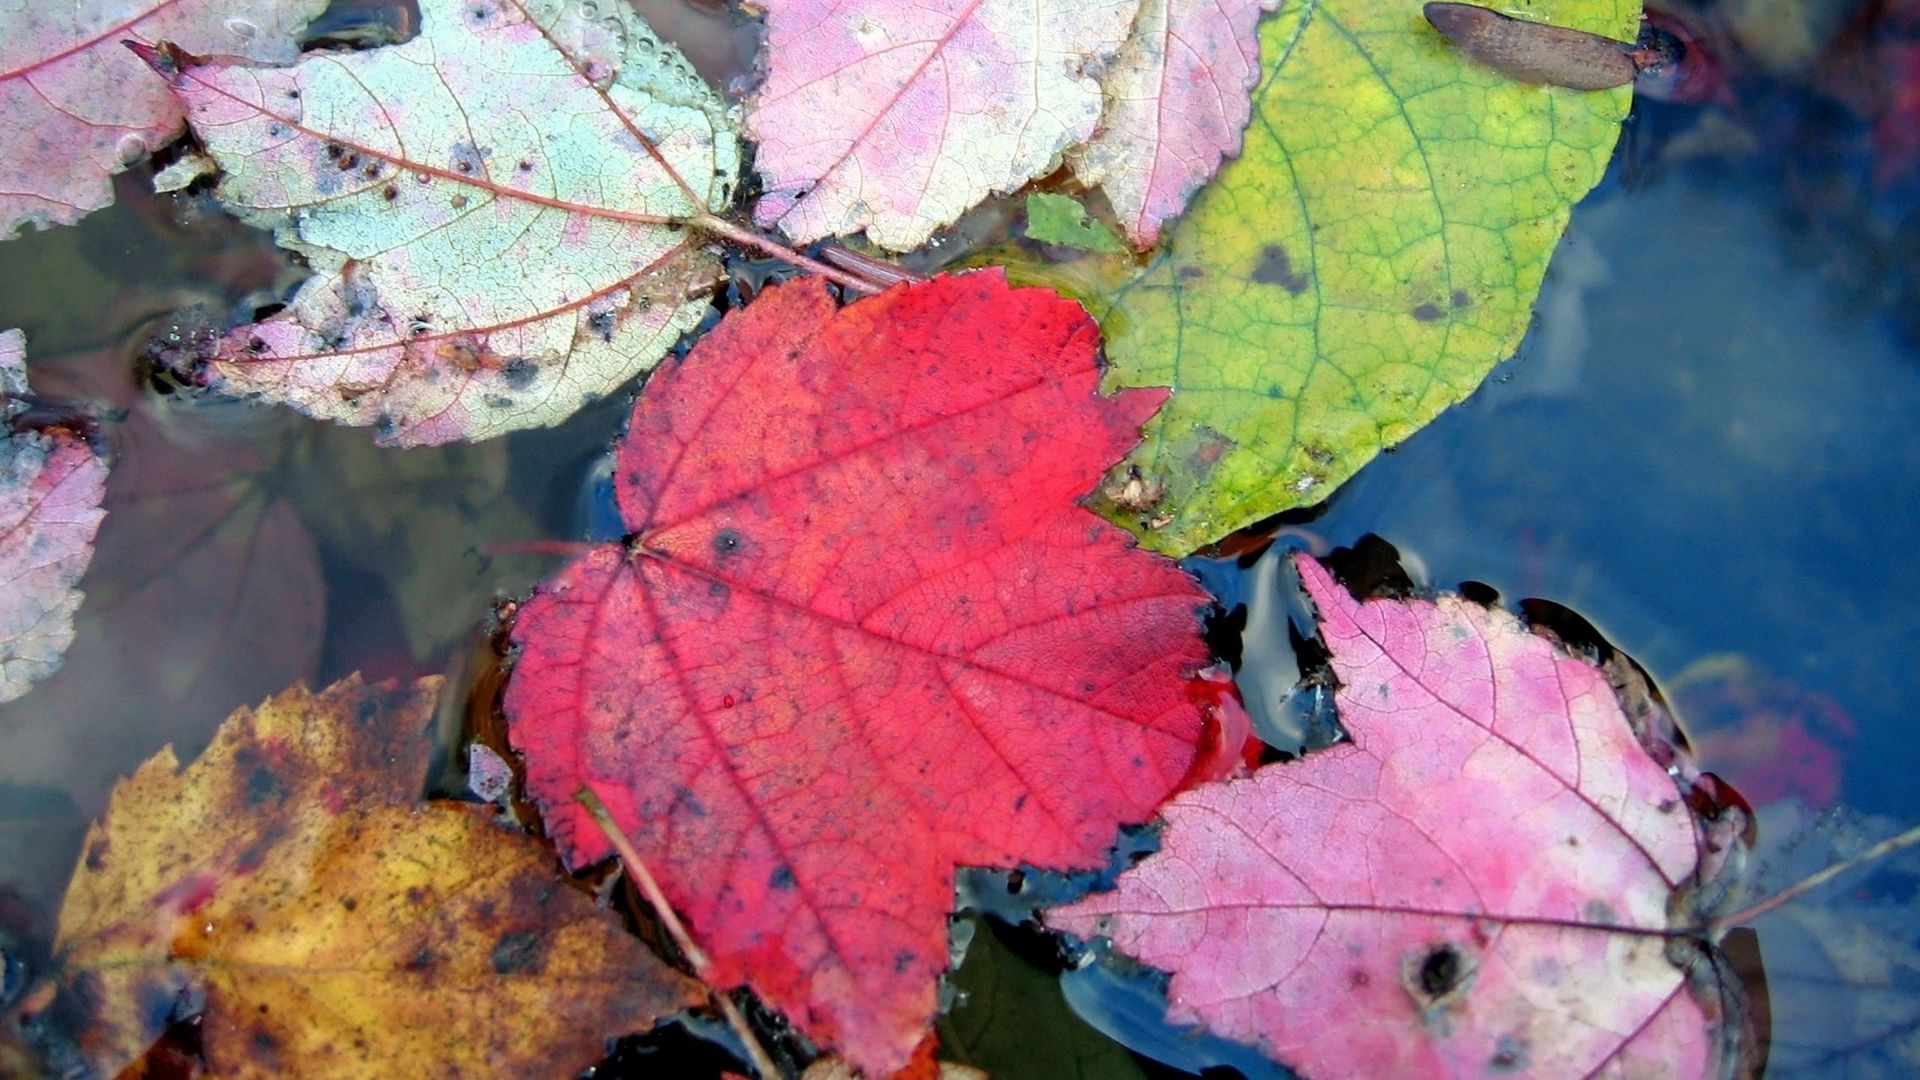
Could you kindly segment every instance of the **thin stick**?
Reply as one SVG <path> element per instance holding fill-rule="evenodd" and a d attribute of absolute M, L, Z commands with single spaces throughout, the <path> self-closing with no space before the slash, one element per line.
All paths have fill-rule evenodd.
<path fill-rule="evenodd" d="M 705 214 L 695 218 L 691 223 L 696 227 L 775 257 L 861 293 L 871 294 L 883 291 L 890 283 L 877 281 L 846 271 L 811 258 L 773 239 L 735 225 L 715 215 Z"/>
<path fill-rule="evenodd" d="M 583 806 L 617 851 L 628 874 L 657 913 L 664 928 L 707 988 L 712 1001 L 741 1040 L 752 1065 L 764 1080 L 780 1080 L 782 1075 L 740 1011 L 729 997 L 714 987 L 709 977 L 710 963 L 705 953 L 697 946 L 639 855 L 613 820 L 605 805 L 589 787 L 583 785 L 575 792 L 575 799 Z"/>
<path fill-rule="evenodd" d="M 1715 938 L 1723 929 L 1749 922 L 1776 909 L 1839 876 L 1864 864 L 1887 856 L 1920 842 L 1920 825 L 1867 848 L 1856 855 L 1827 867 L 1776 893 L 1741 910 L 1715 921 Z"/>

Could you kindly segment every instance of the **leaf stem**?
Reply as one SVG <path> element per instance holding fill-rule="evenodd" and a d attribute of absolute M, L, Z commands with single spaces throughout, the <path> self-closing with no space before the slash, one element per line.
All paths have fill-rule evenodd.
<path fill-rule="evenodd" d="M 763 1080 L 778 1080 L 783 1076 L 732 999 L 716 987 L 709 977 L 710 961 L 693 940 L 638 853 L 614 821 L 604 802 L 584 783 L 575 793 L 575 798 L 586 810 L 619 854 L 626 871 L 658 915 L 662 925 L 707 988 L 710 998 L 741 1041 L 751 1064 Z"/>
<path fill-rule="evenodd" d="M 1920 843 L 1920 825 L 1880 842 L 1849 858 L 1829 866 L 1770 896 L 1713 922 L 1711 937 L 1717 940 L 1721 933 L 1734 926 L 1750 922 L 1782 906 L 1837 877 L 1858 867 Z"/>
<path fill-rule="evenodd" d="M 760 251 L 863 294 L 879 293 L 892 283 L 844 270 L 807 256 L 771 238 L 733 224 L 712 213 L 703 213 L 690 221 L 693 226 L 731 241 Z"/>

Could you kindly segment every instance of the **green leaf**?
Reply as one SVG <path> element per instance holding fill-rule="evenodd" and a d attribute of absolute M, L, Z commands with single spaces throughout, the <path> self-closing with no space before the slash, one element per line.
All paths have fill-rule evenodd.
<path fill-rule="evenodd" d="M 1065 195 L 1050 193 L 1033 193 L 1028 196 L 1026 235 L 1033 240 L 1098 253 L 1125 254 L 1128 249 L 1110 227 L 1090 214 L 1078 200 Z"/>
<path fill-rule="evenodd" d="M 1455 53 L 1423 20 L 1419 4 L 1324 0 L 1291 5 L 1261 26 L 1263 74 L 1241 157 L 1227 164 L 1171 234 L 1162 255 L 1137 274 L 1116 258 L 1087 259 L 1069 268 L 1015 267 L 1015 275 L 1077 292 L 1103 324 L 1110 363 L 1107 386 L 1172 386 L 1176 392 L 1093 500 L 1097 508 L 1162 552 L 1183 553 L 1270 514 L 1321 500 L 1362 465 L 1471 393 L 1494 364 L 1513 353 L 1528 323 L 1532 303 L 1570 207 L 1600 179 L 1630 101 L 1629 89 L 1590 93 L 1515 83 Z M 1635 0 L 1541 0 L 1517 15 L 1631 39 L 1640 13 Z"/>

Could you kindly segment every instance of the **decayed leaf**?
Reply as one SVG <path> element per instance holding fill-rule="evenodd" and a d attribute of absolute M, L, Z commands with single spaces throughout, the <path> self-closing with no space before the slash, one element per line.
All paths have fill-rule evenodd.
<path fill-rule="evenodd" d="M 290 61 L 296 50 L 295 34 L 327 5 L 327 0 L 101 0 L 89 3 L 48 3 L 37 0 L 0 0 L 0 239 L 12 238 L 24 225 L 70 224 L 113 201 L 109 177 L 173 139 L 183 128 L 182 110 L 160 81 L 120 44 L 124 41 L 171 41 L 188 50 L 243 56 L 266 63 Z"/>
<path fill-rule="evenodd" d="M 248 221 L 272 228 L 316 270 L 285 312 L 227 335 L 201 376 L 220 389 L 289 403 L 314 416 L 375 427 L 382 443 L 409 445 L 482 438 L 557 422 L 650 365 L 702 316 L 718 267 L 688 223 L 729 200 L 738 166 L 738 143 L 722 104 L 675 49 L 663 43 L 623 4 L 605 5 L 605 22 L 584 22 L 579 4 L 538 9 L 510 0 L 424 0 L 421 35 L 405 44 L 366 52 L 316 54 L 289 68 L 262 69 L 150 52 L 186 107 L 192 128 L 226 173 L 215 194 Z"/>
<path fill-rule="evenodd" d="M 753 0 L 766 14 L 766 80 L 747 106 L 748 133 L 760 144 L 755 160 L 766 190 L 754 210 L 758 223 L 778 226 L 797 242 L 862 231 L 878 245 L 898 250 L 916 248 L 991 192 L 1009 192 L 1054 168 L 1064 150 L 1092 136 L 1101 110 L 1101 92 L 1091 69 L 1115 52 L 1127 35 L 1139 0 L 935 0 L 907 5 L 888 0 Z"/>
<path fill-rule="evenodd" d="M 178 1007 L 204 1000 L 200 1033 L 210 1070 L 220 1076 L 396 1077 L 565 1075 L 597 1060 L 606 1038 L 649 1027 L 657 1017 L 701 999 L 697 985 L 666 968 L 585 894 L 557 881 L 549 854 L 534 840 L 492 825 L 481 807 L 418 801 L 437 678 L 410 685 L 367 685 L 352 676 L 316 695 L 298 688 L 229 718 L 205 753 L 186 769 L 164 750 L 118 787 L 107 814 L 91 831 L 63 907 L 57 939 L 57 1016 L 79 1017 L 78 1045 L 97 1075 L 112 1075 L 142 1054 Z"/>
<path fill-rule="evenodd" d="M 1505 614 L 1450 595 L 1432 601 L 1354 600 L 1316 562 L 1297 556 L 1340 686 L 1336 702 L 1352 742 L 1261 770 L 1249 779 L 1199 787 L 1168 804 L 1164 849 L 1121 877 L 1117 889 L 1048 913 L 1049 924 L 1083 935 L 1106 934 L 1124 953 L 1172 972 L 1170 1016 L 1254 1044 L 1308 1076 L 1479 1075 L 1711 1077 L 1733 1067 L 1729 1040 L 1745 1030 L 1711 944 L 1682 934 L 1699 924 L 1727 861 L 1704 854 L 1731 840 L 1699 819 L 1654 752 L 1679 763 L 1672 746 L 1642 746 L 1603 672 Z"/>
<path fill-rule="evenodd" d="M 1774 1023 L 1767 1064 L 1766 1077 L 1903 1077 L 1920 1072 L 1920 911 L 1916 911 L 1920 866 L 1910 853 L 1894 861 L 1875 865 L 1865 875 L 1844 878 L 1761 916 L 1755 923 Z M 1758 810 L 1760 838 L 1754 856 L 1757 867 L 1749 892 L 1756 900 L 1859 853 L 1868 844 L 1899 831 L 1900 825 L 1883 818 L 1815 813 L 1791 799 Z"/>
<path fill-rule="evenodd" d="M 572 797 L 584 782 L 606 802 L 710 956 L 716 986 L 749 984 L 802 1028 L 873 1076 L 901 1066 L 932 1019 L 956 865 L 1097 867 L 1119 824 L 1146 816 L 1191 767 L 1203 722 L 1185 681 L 1207 657 L 1195 633 L 1196 583 L 1073 504 L 1162 398 L 1159 391 L 1097 397 L 1096 329 L 1078 306 L 1043 290 L 1010 290 L 997 270 L 902 286 L 840 310 L 817 280 L 779 285 L 722 321 L 682 362 L 653 376 L 637 405 L 616 466 L 617 496 L 632 538 L 591 552 L 544 586 L 521 610 L 513 635 L 521 650 L 504 700 L 514 744 L 526 755 L 528 788 L 570 864 L 603 858 L 609 846 Z"/>
<path fill-rule="evenodd" d="M 1103 323 L 1113 386 L 1172 386 L 1174 397 L 1147 428 L 1145 441 L 1104 484 L 1101 510 L 1158 550 L 1182 554 L 1271 513 L 1321 500 L 1363 464 L 1472 392 L 1489 369 L 1517 347 L 1546 265 L 1572 205 L 1600 178 L 1631 96 L 1626 89 L 1595 94 L 1520 84 L 1455 53 L 1412 6 L 1358 0 L 1286 5 L 1259 28 L 1264 73 L 1240 156 L 1226 163 L 1167 236 L 1164 254 L 1142 271 L 1118 259 L 1023 277 L 1074 289 Z M 1537 18 L 1630 38 L 1640 9 L 1632 0 L 1545 0 L 1529 9 Z"/>
<path fill-rule="evenodd" d="M 94 539 L 105 512 L 101 509 L 108 469 L 83 435 L 62 427 L 40 430 L 19 427 L 16 422 L 28 407 L 24 334 L 18 330 L 0 331 L 0 421 L 11 428 L 0 440 L 0 703 L 18 698 L 34 683 L 57 671 L 74 636 L 73 619 L 83 595 L 76 586 L 92 558 Z"/>
<path fill-rule="evenodd" d="M 1082 182 L 1103 187 L 1129 236 L 1143 249 L 1156 243 L 1163 223 L 1179 215 L 1194 192 L 1212 176 L 1222 159 L 1237 152 L 1250 115 L 1249 93 L 1261 74 L 1256 25 L 1280 0 L 1143 0 L 1130 37 L 1102 75 L 1105 107 L 1096 137 L 1069 153 L 1068 161 Z"/>

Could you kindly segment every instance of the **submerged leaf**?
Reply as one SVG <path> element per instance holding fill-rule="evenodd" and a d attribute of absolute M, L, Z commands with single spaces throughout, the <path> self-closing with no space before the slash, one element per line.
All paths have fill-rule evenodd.
<path fill-rule="evenodd" d="M 215 195 L 244 219 L 271 228 L 316 270 L 283 313 L 227 335 L 201 375 L 221 390 L 286 402 L 316 417 L 375 427 L 382 443 L 412 445 L 481 438 L 556 423 L 651 365 L 704 314 L 718 264 L 687 224 L 729 200 L 738 166 L 738 143 L 723 105 L 683 58 L 623 5 L 608 5 L 608 23 L 584 22 L 575 4 L 537 17 L 515 0 L 424 0 L 421 35 L 404 44 L 366 52 L 316 54 L 289 68 L 261 69 L 150 51 L 150 61 L 169 75 L 196 134 L 226 172 Z"/>
<path fill-rule="evenodd" d="M 1160 550 L 1182 554 L 1274 512 L 1319 501 L 1366 462 L 1472 392 L 1494 364 L 1511 354 L 1528 324 L 1532 303 L 1570 208 L 1602 175 L 1630 99 L 1627 90 L 1591 94 L 1519 84 L 1454 53 L 1413 8 L 1362 0 L 1290 5 L 1260 26 L 1265 69 L 1241 155 L 1224 166 L 1166 238 L 1164 254 L 1142 271 L 1116 258 L 1062 271 L 1021 270 L 1023 278 L 1074 288 L 1103 324 L 1113 386 L 1171 386 L 1175 394 L 1146 430 L 1146 439 L 1104 486 L 1101 510 Z M 1555 0 L 1535 6 L 1540 16 L 1608 33 L 1629 31 L 1639 14 L 1633 0 Z"/>
<path fill-rule="evenodd" d="M 754 210 L 759 223 L 778 226 L 797 242 L 864 231 L 874 243 L 897 251 L 917 247 L 990 193 L 1008 193 L 1055 167 L 1062 152 L 1092 135 L 1102 108 L 1101 91 L 1090 69 L 1112 54 L 1125 38 L 1139 0 L 934 0 L 906 5 L 889 0 L 753 0 L 766 14 L 766 80 L 747 106 L 747 127 L 759 146 L 755 161 L 766 190 Z"/>
<path fill-rule="evenodd" d="M 586 895 L 556 880 L 550 856 L 534 839 L 494 826 L 479 806 L 418 801 L 437 679 L 408 686 L 363 684 L 356 675 L 316 695 L 298 688 L 229 718 L 205 753 L 184 769 L 166 749 L 120 785 L 104 818 L 93 827 L 60 915 L 52 1017 L 78 1018 L 76 1042 L 97 1075 L 112 1075 L 144 1053 L 180 1003 L 201 1001 L 199 1033 L 213 1075 L 334 1077 L 569 1074 L 600 1058 L 606 1038 L 650 1027 L 658 1017 L 700 1000 L 698 986 L 667 968 Z"/>
<path fill-rule="evenodd" d="M 1308 1076 L 1478 1075 L 1714 1077 L 1734 1068 L 1745 1028 L 1741 994 L 1709 940 L 1693 935 L 1718 901 L 1739 846 L 1730 824 L 1702 821 L 1665 763 L 1687 784 L 1692 774 L 1675 748 L 1633 728 L 1604 672 L 1506 614 L 1451 595 L 1433 601 L 1355 600 L 1316 562 L 1296 556 L 1339 682 L 1337 704 L 1352 741 L 1262 769 L 1251 778 L 1196 788 L 1169 803 L 1164 849 L 1121 877 L 1116 889 L 1048 913 L 1048 923 L 1084 936 L 1109 935 L 1118 950 L 1172 973 L 1170 1016 L 1252 1044 Z"/>
<path fill-rule="evenodd" d="M 74 616 L 83 596 L 77 586 L 92 557 L 95 537 L 105 512 L 101 509 L 108 469 L 84 435 L 59 425 L 42 431 L 19 426 L 19 418 L 28 409 L 24 334 L 18 330 L 0 331 L 0 421 L 10 428 L 0 439 L 0 703 L 18 698 L 33 684 L 57 671 L 74 636 Z"/>
<path fill-rule="evenodd" d="M 1144 249 L 1157 242 L 1162 224 L 1178 216 L 1194 193 L 1212 176 L 1223 158 L 1236 154 L 1249 119 L 1249 93 L 1261 73 L 1256 26 L 1263 13 L 1274 10 L 1280 0 L 1143 0 L 1130 37 L 1101 76 L 1105 105 L 1098 132 L 1088 143 L 1071 151 L 1068 160 L 1081 182 L 1103 187 L 1133 242 Z"/>
<path fill-rule="evenodd" d="M 296 35 L 309 19 L 327 7 L 327 0 L 99 0 L 87 3 L 47 3 L 42 0 L 0 0 L 0 241 L 14 236 L 25 224 L 70 224 L 113 201 L 109 178 L 173 139 L 184 128 L 182 109 L 159 80 L 122 46 L 122 41 L 170 41 L 187 50 L 241 56 L 267 63 L 289 61 L 296 52 Z"/>
<path fill-rule="evenodd" d="M 1072 247 L 1087 251 L 1119 254 L 1126 250 L 1121 241 L 1105 223 L 1090 215 L 1080 202 L 1068 196 L 1054 193 L 1033 193 L 1028 196 L 1026 233 L 1029 238 L 1042 242 Z"/>
<path fill-rule="evenodd" d="M 1162 393 L 1097 396 L 1096 329 L 1079 306 L 1042 290 L 1012 290 L 992 271 L 935 278 L 839 308 L 816 279 L 771 287 L 646 385 L 619 453 L 614 480 L 630 540 L 597 548 L 547 583 L 522 607 L 513 633 L 520 650 L 504 703 L 548 830 L 573 866 L 605 857 L 609 845 L 573 799 L 585 783 L 607 804 L 711 959 L 710 978 L 722 989 L 746 982 L 815 1039 L 874 1076 L 903 1065 L 932 1018 L 957 865 L 1098 867 L 1120 823 L 1143 819 L 1187 774 L 1202 736 L 1202 712 L 1186 685 L 1207 654 L 1196 633 L 1197 584 L 1072 502 L 1130 444 Z"/>

